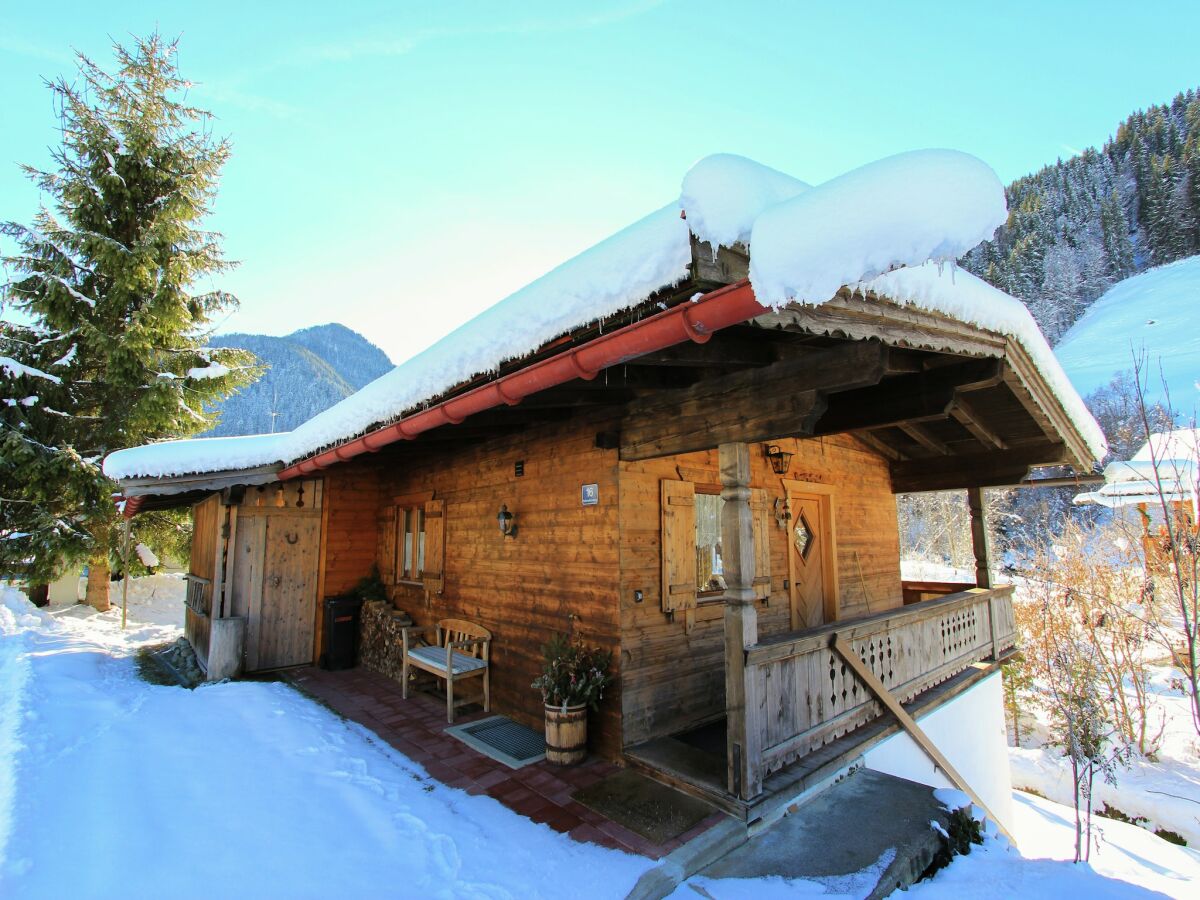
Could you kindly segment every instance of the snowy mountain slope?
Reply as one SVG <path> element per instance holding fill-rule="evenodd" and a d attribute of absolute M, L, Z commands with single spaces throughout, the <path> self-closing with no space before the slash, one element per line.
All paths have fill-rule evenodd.
<path fill-rule="evenodd" d="M 289 335 L 285 339 L 310 351 L 329 365 L 356 391 L 394 366 L 384 352 L 360 334 L 338 322 L 298 330 Z"/>
<path fill-rule="evenodd" d="M 1107 384 L 1117 372 L 1132 370 L 1134 354 L 1146 353 L 1147 396 L 1152 400 L 1162 398 L 1162 379 L 1166 381 L 1174 411 L 1189 419 L 1200 405 L 1200 256 L 1194 256 L 1150 270 L 1121 281 L 1101 296 L 1066 334 L 1054 350 L 1079 394 L 1085 395 Z"/>
<path fill-rule="evenodd" d="M 221 422 L 205 436 L 228 436 L 288 431 L 350 395 L 391 368 L 391 362 L 383 352 L 364 337 L 340 324 L 333 323 L 300 330 L 283 337 L 237 333 L 216 336 L 209 342 L 215 346 L 238 347 L 251 351 L 268 368 L 262 378 L 229 398 L 220 405 Z"/>

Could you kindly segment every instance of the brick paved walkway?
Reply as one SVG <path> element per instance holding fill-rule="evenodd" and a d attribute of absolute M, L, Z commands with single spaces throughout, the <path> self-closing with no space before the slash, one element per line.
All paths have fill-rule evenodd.
<path fill-rule="evenodd" d="M 345 717 L 370 729 L 401 753 L 421 765 L 432 778 L 471 794 L 487 794 L 513 811 L 584 842 L 589 842 L 658 859 L 723 819 L 722 814 L 716 812 L 680 837 L 658 845 L 571 799 L 574 792 L 618 771 L 613 764 L 594 758 L 574 767 L 557 767 L 542 761 L 514 770 L 474 750 L 445 733 L 445 701 L 417 691 L 407 701 L 401 698 L 400 686 L 395 680 L 360 667 L 352 670 L 332 672 L 310 667 L 292 671 L 286 678 L 296 686 L 323 702 Z M 457 715 L 455 725 L 483 717 L 483 712 Z"/>

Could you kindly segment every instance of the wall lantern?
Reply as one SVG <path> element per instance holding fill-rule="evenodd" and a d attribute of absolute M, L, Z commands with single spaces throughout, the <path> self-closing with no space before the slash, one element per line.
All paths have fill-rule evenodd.
<path fill-rule="evenodd" d="M 783 451 L 778 445 L 773 445 L 768 448 L 766 453 L 771 465 L 772 469 L 776 474 L 785 475 L 788 473 L 790 466 L 790 460 L 794 454 L 789 452 Z"/>
<path fill-rule="evenodd" d="M 507 509 L 507 505 L 502 505 L 497 516 L 497 520 L 501 534 L 505 537 L 515 537 L 516 533 L 515 515 Z"/>

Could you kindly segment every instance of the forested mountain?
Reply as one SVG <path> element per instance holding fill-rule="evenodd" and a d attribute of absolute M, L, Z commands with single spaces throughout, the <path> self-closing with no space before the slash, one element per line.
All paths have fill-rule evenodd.
<path fill-rule="evenodd" d="M 359 334 L 340 324 L 332 323 L 300 330 L 283 337 L 237 333 L 215 336 L 209 343 L 215 346 L 243 348 L 252 352 L 267 370 L 261 379 L 231 396 L 218 406 L 221 417 L 218 425 L 204 436 L 225 436 L 288 431 L 346 397 L 392 368 L 392 364 L 384 352 Z"/>
<path fill-rule="evenodd" d="M 1190 89 L 1167 104 L 1132 114 L 1100 150 L 1091 149 L 1018 180 L 1008 187 L 1009 219 L 994 239 L 973 250 L 962 262 L 967 269 L 1026 302 L 1053 345 L 1106 288 L 1132 274 L 1200 252 L 1200 93 Z"/>

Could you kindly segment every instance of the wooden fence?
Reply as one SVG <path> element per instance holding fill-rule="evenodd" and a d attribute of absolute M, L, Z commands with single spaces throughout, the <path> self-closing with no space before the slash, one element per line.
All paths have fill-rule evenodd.
<path fill-rule="evenodd" d="M 758 729 L 757 740 L 749 745 L 762 747 L 754 783 L 825 744 L 883 714 L 881 706 L 830 646 L 836 634 L 849 643 L 865 664 L 901 702 L 905 702 L 984 659 L 999 658 L 1016 644 L 1016 631 L 1011 598 L 1012 585 L 990 589 L 975 588 L 857 620 L 833 623 L 811 631 L 765 640 L 746 651 L 746 677 L 757 703 L 747 716 L 747 729 Z"/>

